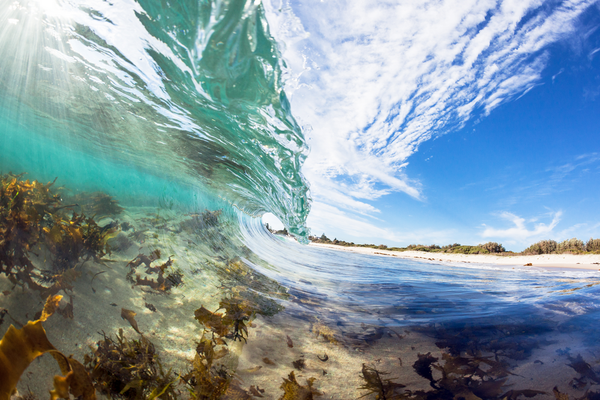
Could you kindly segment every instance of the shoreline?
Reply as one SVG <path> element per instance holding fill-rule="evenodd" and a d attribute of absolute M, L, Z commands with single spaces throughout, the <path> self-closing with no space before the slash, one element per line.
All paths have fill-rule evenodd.
<path fill-rule="evenodd" d="M 530 263 L 532 267 L 565 268 L 573 269 L 600 270 L 600 254 L 583 254 L 585 255 L 563 254 L 524 255 L 508 256 L 499 256 L 491 254 L 469 254 L 447 253 L 433 253 L 418 251 L 406 251 L 402 252 L 371 248 L 367 247 L 351 247 L 319 243 L 311 243 L 308 245 L 339 251 L 353 252 L 361 254 L 393 257 L 409 259 L 416 259 L 424 261 L 436 261 L 460 263 L 478 263 L 511 266 L 525 266 Z"/>

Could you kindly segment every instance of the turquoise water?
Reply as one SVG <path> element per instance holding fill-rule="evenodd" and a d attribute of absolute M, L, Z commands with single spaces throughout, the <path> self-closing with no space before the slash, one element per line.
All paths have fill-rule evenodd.
<path fill-rule="evenodd" d="M 93 165 L 83 165 L 88 175 L 72 182 L 80 186 L 113 178 L 114 165 L 198 187 L 201 192 L 209 192 L 253 216 L 272 211 L 302 239 L 306 234 L 304 222 L 309 211 L 308 188 L 299 171 L 307 151 L 303 136 L 289 109 L 289 104 L 281 86 L 281 60 L 275 44 L 269 34 L 260 3 L 238 1 L 207 3 L 201 6 L 196 1 L 178 2 L 171 8 L 159 2 L 121 2 L 117 4 L 85 2 L 40 2 L 6 3 L 2 15 L 1 47 L 4 57 L 1 67 L 3 126 L 2 147 L 10 157 L 2 159 L 2 169 L 21 168 L 51 175 L 63 169 L 69 171 L 84 159 L 92 157 L 105 162 L 108 175 Z M 115 179 L 113 193 L 128 195 L 128 182 Z M 46 141 L 65 148 L 48 148 Z M 62 173 L 65 184 L 70 182 Z"/>
<path fill-rule="evenodd" d="M 165 364 L 180 375 L 171 384 L 182 398 L 234 398 L 232 393 L 207 395 L 180 380 L 191 367 L 201 337 L 212 329 L 193 317 L 201 307 L 220 312 L 223 299 L 241 299 L 253 307 L 245 340 L 212 332 L 213 345 L 228 354 L 210 375 L 249 392 L 254 385 L 266 389 L 263 398 L 282 398 L 291 370 L 306 389 L 308 379 L 315 378 L 315 391 L 296 398 L 360 398 L 517 398 L 520 394 L 505 395 L 510 390 L 537 389 L 539 398 L 553 398 L 553 386 L 580 399 L 595 391 L 600 381 L 596 374 L 599 296 L 597 271 L 567 271 L 410 261 L 317 249 L 267 232 L 258 217 L 273 212 L 302 243 L 306 241 L 310 194 L 300 169 L 309 149 L 282 88 L 283 61 L 269 30 L 260 1 L 63 1 L 43 0 L 0 2 L 0 173 L 27 173 L 23 179 L 57 183 L 51 188 L 69 205 L 67 216 L 87 211 L 76 200 L 87 193 L 102 192 L 116 199 L 124 210 L 93 216 L 101 227 L 114 230 L 113 251 L 101 260 L 78 260 L 73 268 L 78 275 L 71 287 L 60 291 L 63 309 L 71 296 L 74 318 L 54 316 L 44 324 L 50 341 L 63 352 L 83 361 L 105 334 L 114 336 L 122 328 L 130 338 L 138 334 L 118 315 L 121 308 L 135 311 L 141 332 L 152 340 Z M 12 315 L 0 327 L 3 335 L 11 322 L 22 325 L 41 309 L 45 299 L 28 284 L 11 281 L 7 272 L 0 279 L 0 307 Z M 33 365 L 18 387 L 45 396 L 57 367 L 46 361 Z M 40 242 L 38 250 L 30 250 L 40 282 L 47 286 L 59 280 L 44 256 L 51 246 Z M 370 373 L 362 365 L 388 372 L 408 388 L 390 387 L 379 392 L 365 388 Z M 154 287 L 147 281 L 158 278 L 151 269 L 171 261 L 169 290 Z M 148 256 L 158 249 L 161 254 L 145 272 L 129 266 L 140 254 Z M 441 361 L 427 363 L 419 359 L 430 352 Z M 130 393 L 122 397 L 148 398 L 151 392 Z M 307 369 L 296 367 L 299 359 L 307 360 Z M 455 381 L 443 380 L 442 374 L 454 375 Z M 473 373 L 474 363 L 486 365 Z M 461 364 L 454 372 L 443 369 Z"/>

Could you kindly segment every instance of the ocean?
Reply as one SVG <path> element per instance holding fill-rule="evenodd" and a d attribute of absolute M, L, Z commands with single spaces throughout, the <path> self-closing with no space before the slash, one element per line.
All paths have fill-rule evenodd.
<path fill-rule="evenodd" d="M 91 398 L 160 399 L 519 399 L 597 399 L 600 380 L 598 351 L 600 291 L 597 271 L 419 261 L 330 250 L 308 245 L 309 185 L 301 173 L 309 148 L 283 89 L 286 66 L 259 1 L 171 1 L 13 0 L 0 2 L 0 235 L 0 400 L 14 396 L 30 400 L 46 396 Z M 270 212 L 284 223 L 291 236 L 270 234 L 260 218 Z"/>

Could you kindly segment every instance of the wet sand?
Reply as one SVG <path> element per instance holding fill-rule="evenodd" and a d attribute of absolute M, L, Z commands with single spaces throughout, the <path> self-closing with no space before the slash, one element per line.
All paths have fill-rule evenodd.
<path fill-rule="evenodd" d="M 600 254 L 587 254 L 583 255 L 565 254 L 553 254 L 518 256 L 503 256 L 487 254 L 465 254 L 433 253 L 418 251 L 408 251 L 402 252 L 362 247 L 348 247 L 335 245 L 316 243 L 311 243 L 312 246 L 334 250 L 351 252 L 369 255 L 390 256 L 399 258 L 414 259 L 421 261 L 435 261 L 465 263 L 478 263 L 511 266 L 525 266 L 529 264 L 534 267 L 562 268 L 596 270 L 600 270 Z"/>

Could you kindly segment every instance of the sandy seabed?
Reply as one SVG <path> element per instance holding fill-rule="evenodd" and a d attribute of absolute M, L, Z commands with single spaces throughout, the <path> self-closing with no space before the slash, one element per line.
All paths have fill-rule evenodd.
<path fill-rule="evenodd" d="M 123 329 L 127 338 L 138 338 L 139 334 L 121 316 L 121 308 L 135 311 L 140 332 L 154 344 L 166 367 L 183 374 L 190 369 L 196 346 L 205 329 L 194 318 L 194 311 L 202 306 L 213 311 L 218 309 L 219 302 L 225 295 L 222 278 L 207 268 L 202 268 L 210 251 L 187 236 L 173 234 L 173 229 L 184 216 L 166 215 L 160 221 L 162 228 L 155 228 L 158 220 L 154 209 L 129 209 L 118 220 L 132 224 L 133 232 L 144 232 L 144 240 L 110 257 L 110 261 L 103 264 L 88 262 L 82 267 L 82 275 L 61 301 L 63 308 L 73 296 L 73 320 L 56 314 L 43 323 L 49 340 L 60 351 L 82 362 L 85 354 L 90 354 L 105 333 L 114 337 L 119 329 Z M 280 387 L 291 371 L 295 371 L 298 382 L 304 386 L 309 378 L 316 378 L 313 385 L 322 395 L 316 398 L 345 400 L 376 397 L 360 389 L 364 382 L 360 373 L 364 364 L 386 373 L 385 378 L 401 383 L 411 390 L 431 390 L 430 382 L 418 375 L 413 367 L 420 355 L 430 353 L 441 360 L 446 351 L 436 345 L 436 339 L 431 335 L 410 327 L 387 329 L 364 325 L 358 329 L 366 339 L 349 338 L 334 325 L 328 325 L 324 336 L 318 315 L 310 318 L 296 316 L 284 310 L 271 316 L 258 315 L 249 325 L 247 342 L 228 341 L 229 355 L 221 362 L 234 373 L 242 388 L 257 386 L 264 390 L 263 399 L 280 399 L 284 392 Z M 506 389 L 538 389 L 546 391 L 546 395 L 538 395 L 536 399 L 553 399 L 552 389 L 556 384 L 564 392 L 580 397 L 585 389 L 575 389 L 568 384 L 577 374 L 569 367 L 567 355 L 556 353 L 569 342 L 572 355 L 580 353 L 587 359 L 597 358 L 588 348 L 574 344 L 584 342 L 577 334 L 555 332 L 545 339 L 555 344 L 533 349 L 531 355 L 522 360 L 509 360 L 512 375 L 506 378 Z M 316 246 L 368 254 L 413 258 L 423 261 L 482 262 L 520 265 L 529 262 L 538 265 L 564 267 L 591 268 L 600 256 L 565 256 L 513 257 L 442 255 L 417 252 L 394 253 L 389 251 L 312 244 Z M 141 252 L 147 252 L 161 248 L 162 256 L 156 263 L 166 262 L 170 255 L 175 255 L 177 267 L 186 272 L 183 286 L 174 288 L 168 293 L 160 293 L 141 286 L 133 286 L 124 278 L 128 271 L 127 264 Z M 13 286 L 5 277 L 0 278 L 0 306 L 9 310 L 11 318 L 6 318 L 0 329 L 0 337 L 14 320 L 24 324 L 43 308 L 44 301 L 37 292 Z M 22 394 L 30 390 L 42 400 L 52 387 L 52 377 L 60 372 L 56 363 L 50 355 L 44 355 L 33 362 L 23 375 L 18 388 Z M 300 370 L 292 364 L 302 358 L 306 366 Z M 433 378 L 441 379 L 441 372 L 433 369 Z M 190 398 L 182 386 L 181 398 Z M 151 310 L 146 304 L 152 304 L 156 311 Z"/>

